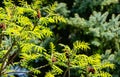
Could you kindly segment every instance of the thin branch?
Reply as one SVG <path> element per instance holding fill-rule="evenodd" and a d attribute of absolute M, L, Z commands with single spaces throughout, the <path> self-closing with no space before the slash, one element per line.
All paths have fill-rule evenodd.
<path fill-rule="evenodd" d="M 70 77 L 70 56 L 68 59 L 68 77 Z"/>
<path fill-rule="evenodd" d="M 35 23 L 34 24 L 34 28 L 33 26 L 32 31 L 34 31 L 34 30 L 38 24 L 39 20 L 38 17 Z"/>
<path fill-rule="evenodd" d="M 66 76 L 67 70 L 68 72 L 68 77 L 70 77 L 70 57 L 69 53 L 70 55 L 69 51 L 66 51 L 67 64 L 68 67 L 67 68 L 63 76 L 64 77 Z"/>
<path fill-rule="evenodd" d="M 17 73 L 26 73 L 27 74 L 33 72 L 34 70 L 38 70 L 42 68 L 44 68 L 50 65 L 48 64 L 46 64 L 46 65 L 38 67 L 33 70 L 29 71 L 17 72 L 16 71 L 4 73 L 4 74 Z"/>
<path fill-rule="evenodd" d="M 66 77 L 66 74 L 69 69 L 67 68 L 63 76 L 64 77 Z"/>
<path fill-rule="evenodd" d="M 68 77 L 70 77 L 70 67 L 68 67 Z"/>
<path fill-rule="evenodd" d="M 15 40 L 12 44 L 12 45 L 8 50 L 6 54 L 4 55 L 2 59 L 5 60 L 11 51 L 14 45 L 15 45 Z"/>
<path fill-rule="evenodd" d="M 2 34 L 0 34 L 0 46 L 1 48 L 2 38 Z"/>
<path fill-rule="evenodd" d="M 14 72 L 9 72 L 3 74 L 5 74 L 16 73 L 28 73 L 29 71 L 18 72 L 12 71 Z"/>
<path fill-rule="evenodd" d="M 6 60 L 13 47 L 15 44 L 15 40 L 12 44 L 12 46 L 8 49 L 7 53 L 3 56 L 2 61 L 3 61 L 0 69 L 0 74 L 1 76 L 2 72 L 6 66 L 7 62 L 6 64 Z"/>
<path fill-rule="evenodd" d="M 32 71 L 41 69 L 46 67 L 50 65 L 51 64 L 45 64 L 45 65 L 38 67 L 31 71 L 28 71 L 28 73 L 32 72 Z"/>
<path fill-rule="evenodd" d="M 4 74 L 3 73 L 2 71 L 5 69 L 8 63 L 8 61 L 6 64 L 6 58 L 7 60 L 8 56 L 10 53 L 16 42 L 15 40 L 14 40 L 11 46 L 8 50 L 7 52 L 0 61 L 2 61 L 2 64 L 0 70 L 0 75 Z M 22 32 L 26 26 L 24 26 L 20 32 Z"/>
<path fill-rule="evenodd" d="M 21 50 L 20 46 L 21 45 L 17 44 L 18 49 L 10 56 L 9 56 L 8 60 L 7 65 L 12 64 L 12 63 Z"/>
<path fill-rule="evenodd" d="M 70 61 L 68 57 L 68 63 L 67 64 L 68 66 L 63 76 L 64 77 L 65 77 L 67 72 L 68 72 L 68 77 L 70 77 Z"/>

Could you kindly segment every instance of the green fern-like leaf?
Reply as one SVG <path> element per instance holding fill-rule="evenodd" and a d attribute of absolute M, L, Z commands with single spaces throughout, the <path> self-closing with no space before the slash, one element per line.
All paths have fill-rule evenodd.
<path fill-rule="evenodd" d="M 21 58 L 28 61 L 37 59 L 38 58 L 42 55 L 38 54 L 31 54 L 21 53 L 20 55 L 20 59 Z"/>
<path fill-rule="evenodd" d="M 99 73 L 92 76 L 99 77 L 112 77 L 112 75 L 106 72 L 102 72 L 102 71 Z"/>
<path fill-rule="evenodd" d="M 62 74 L 63 70 L 62 72 L 62 68 L 61 70 L 58 66 L 54 65 L 52 67 L 52 71 L 51 72 L 55 75 L 57 75 Z"/>
<path fill-rule="evenodd" d="M 55 52 L 55 46 L 51 41 L 49 46 L 50 48 L 50 52 L 53 53 Z"/>
<path fill-rule="evenodd" d="M 89 57 L 85 55 L 76 55 L 72 63 L 73 65 L 77 65 L 83 68 L 84 67 L 88 65 L 89 63 Z"/>
<path fill-rule="evenodd" d="M 73 49 L 76 50 L 80 50 L 78 49 L 85 50 L 90 49 L 89 44 L 84 42 L 85 41 L 80 42 L 82 41 L 77 41 L 73 43 Z"/>
<path fill-rule="evenodd" d="M 25 53 L 31 53 L 33 49 L 35 52 L 39 52 L 46 51 L 43 47 L 35 45 L 36 44 L 28 43 L 23 44 L 22 42 L 21 48 L 22 46 L 22 50 L 21 51 Z"/>
<path fill-rule="evenodd" d="M 54 77 L 54 76 L 51 72 L 47 72 L 45 76 L 46 77 Z"/>

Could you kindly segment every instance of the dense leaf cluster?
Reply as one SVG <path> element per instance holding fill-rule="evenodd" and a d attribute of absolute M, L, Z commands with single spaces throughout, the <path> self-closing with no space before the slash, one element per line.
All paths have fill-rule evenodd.
<path fill-rule="evenodd" d="M 120 15 L 117 15 L 120 13 L 119 6 L 119 0 L 76 0 L 69 2 L 62 0 L 62 2 L 59 0 L 54 1 L 54 0 L 49 1 L 45 0 L 31 0 L 31 2 L 24 0 L 17 1 L 11 0 L 4 0 L 2 4 L 5 6 L 0 7 L 0 77 L 14 77 L 18 76 L 33 77 L 71 77 L 110 77 L 119 76 L 118 72 L 120 72 L 117 68 L 120 64 L 119 52 L 120 48 Z M 111 14 L 115 12 L 117 14 Z M 73 4 L 70 6 L 68 5 Z"/>

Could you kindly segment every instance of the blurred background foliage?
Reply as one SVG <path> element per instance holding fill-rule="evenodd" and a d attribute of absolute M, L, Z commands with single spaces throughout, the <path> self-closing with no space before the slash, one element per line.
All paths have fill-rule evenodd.
<path fill-rule="evenodd" d="M 47 20 L 41 18 L 42 20 L 46 22 L 51 22 L 46 24 L 50 25 L 48 27 L 52 30 L 54 34 L 54 38 L 52 38 L 50 37 L 45 39 L 40 45 L 45 47 L 46 49 L 49 48 L 48 42 L 49 43 L 50 41 L 54 42 L 57 51 L 61 52 L 61 47 L 57 45 L 57 44 L 61 43 L 67 45 L 71 48 L 73 47 L 73 43 L 77 40 L 85 41 L 89 43 L 91 48 L 89 51 L 85 51 L 77 53 L 78 54 L 84 54 L 90 56 L 95 54 L 99 54 L 102 56 L 101 59 L 101 60 L 105 61 L 109 61 L 114 64 L 115 64 L 115 70 L 105 69 L 103 70 L 110 72 L 113 76 L 114 77 L 120 77 L 119 72 L 120 74 L 120 55 L 119 57 L 120 53 L 120 0 L 40 0 L 41 2 L 40 6 L 36 6 L 39 7 L 40 7 L 42 17 L 43 16 L 47 16 L 49 11 L 49 14 L 50 12 L 51 14 L 53 9 L 56 14 L 59 14 L 65 18 L 66 20 L 65 24 L 63 20 L 63 22 L 52 23 L 51 24 L 52 20 L 47 21 Z M 19 1 L 20 0 L 12 0 L 16 5 L 20 6 Z M 31 4 L 35 1 L 33 0 L 24 0 L 28 2 L 28 4 Z M 50 9 L 51 6 L 50 5 L 54 3 L 55 2 L 56 2 L 55 7 Z M 3 7 L 4 7 L 3 1 L 1 0 L 0 2 L 0 6 Z M 79 75 L 80 72 L 77 72 L 79 73 L 71 76 L 79 77 L 76 75 Z M 75 71 L 79 69 L 79 68 L 77 69 L 73 69 L 73 71 Z M 40 23 L 44 24 L 46 23 L 42 22 Z M 35 8 L 37 8 L 36 7 L 32 7 Z M 48 74 L 50 74 L 49 71 Z M 53 77 L 52 74 L 51 77 Z"/>

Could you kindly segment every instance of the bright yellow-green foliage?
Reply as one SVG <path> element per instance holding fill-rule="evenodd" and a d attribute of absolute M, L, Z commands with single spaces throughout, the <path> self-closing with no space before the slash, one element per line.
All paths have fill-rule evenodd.
<path fill-rule="evenodd" d="M 101 70 L 105 68 L 109 68 L 113 69 L 114 68 L 114 64 L 112 64 L 106 61 L 101 61 L 101 55 L 99 54 L 95 54 L 91 56 L 89 56 L 82 54 L 78 54 L 77 56 L 76 54 L 74 58 L 73 56 L 73 62 L 70 64 L 73 64 L 73 66 L 79 66 L 79 67 L 84 69 L 88 67 L 90 65 L 95 69 L 95 73 L 94 74 L 88 73 L 92 75 L 89 77 L 94 77 L 92 76 L 99 77 L 97 76 L 104 77 L 110 77 L 112 76 L 108 73 Z M 73 43 L 74 48 L 73 46 L 73 48 L 74 50 L 78 48 L 85 49 L 83 50 L 89 49 L 91 48 L 87 45 L 90 45 L 88 43 L 76 41 L 77 42 Z M 79 44 L 74 44 L 77 43 Z M 81 46 L 82 45 L 84 46 Z M 73 52 L 74 54 L 74 51 Z"/>
<path fill-rule="evenodd" d="M 54 75 L 53 75 L 49 72 L 47 72 L 45 76 L 46 77 L 54 77 Z"/>
<path fill-rule="evenodd" d="M 77 41 L 73 44 L 74 50 L 80 50 L 78 49 L 85 50 L 90 49 L 89 45 L 88 47 L 89 44 L 84 42 L 85 41 L 79 42 L 81 41 Z"/>
<path fill-rule="evenodd" d="M 27 69 L 29 71 L 24 71 L 24 73 L 28 74 L 32 72 L 33 72 L 34 75 L 39 74 L 41 73 L 40 69 L 46 67 L 46 66 L 50 66 L 52 68 L 46 73 L 45 77 L 54 77 L 63 73 L 65 71 L 59 67 L 59 66 L 67 68 L 67 70 L 65 72 L 71 70 L 71 68 L 73 68 L 77 67 L 83 70 L 84 70 L 81 74 L 81 76 L 85 70 L 86 75 L 88 75 L 91 77 L 99 77 L 97 76 L 105 77 L 109 77 L 112 75 L 102 70 L 105 68 L 114 68 L 114 65 L 109 63 L 108 61 L 101 61 L 101 57 L 99 54 L 91 55 L 93 56 L 88 56 L 84 54 L 77 54 L 76 50 L 77 51 L 86 51 L 90 49 L 89 44 L 83 41 L 77 41 L 73 43 L 73 48 L 71 48 L 67 45 L 61 44 L 60 45 L 64 47 L 63 50 L 64 51 L 59 52 L 55 51 L 57 50 L 53 42 L 50 42 L 50 46 L 49 44 L 50 49 L 45 49 L 45 47 L 41 46 L 41 43 L 45 41 L 48 38 L 53 37 L 54 34 L 53 33 L 49 27 L 50 24 L 55 24 L 55 25 L 60 22 L 65 23 L 66 23 L 66 19 L 55 12 L 55 9 L 57 5 L 56 1 L 53 5 L 51 5 L 49 6 L 44 9 L 40 8 L 42 6 L 42 2 L 45 0 L 38 1 L 40 0 L 36 0 L 30 5 L 28 5 L 27 2 L 21 1 L 20 6 L 17 6 L 10 1 L 4 1 L 5 5 L 5 7 L 4 8 L 0 8 L 0 24 L 4 22 L 3 26 L 5 27 L 0 34 L 4 39 L 2 39 L 0 37 L 0 41 L 2 40 L 2 42 L 0 44 L 1 48 L 0 49 L 0 76 L 6 77 L 4 76 L 8 75 L 13 72 L 17 72 L 17 70 L 13 69 L 11 70 L 12 67 L 16 65 L 18 65 L 22 67 Z M 36 63 L 38 61 L 43 59 L 47 60 L 48 65 L 41 65 L 38 67 L 34 67 L 34 63 Z M 87 70 L 86 70 L 89 65 L 91 65 L 95 71 L 94 74 Z M 21 60 L 14 62 L 14 60 L 16 57 L 16 56 Z M 44 10 L 45 15 L 42 16 L 42 11 L 40 14 L 41 9 Z"/>
<path fill-rule="evenodd" d="M 41 13 L 37 11 L 41 11 L 42 8 L 40 8 L 44 0 L 42 1 L 36 0 L 30 5 L 27 4 L 27 2 L 21 1 L 19 2 L 20 6 L 16 6 L 16 5 L 11 2 L 13 1 L 7 1 L 5 0 L 4 2 L 5 6 L 3 9 L 1 6 L 0 11 L 0 24 L 3 23 L 5 24 L 5 30 L 2 30 L 2 34 L 1 32 L 0 35 L 4 35 L 1 37 L 4 38 L 0 44 L 1 45 L 0 52 L 1 52 L 0 55 L 1 60 L 3 60 L 4 61 L 0 63 L 0 75 L 5 74 L 9 73 L 8 72 L 7 69 L 5 72 L 4 70 L 9 67 L 11 67 L 10 63 L 16 56 L 20 56 L 20 62 L 16 62 L 12 64 L 18 64 L 23 67 L 29 70 L 30 71 L 35 72 L 33 73 L 37 74 L 41 72 L 37 69 L 33 68 L 33 67 L 28 65 L 29 63 L 30 62 L 35 60 L 44 55 L 43 52 L 47 50 L 44 47 L 40 46 L 41 42 L 43 42 L 45 39 L 50 37 L 53 36 L 53 32 L 47 26 L 52 23 L 52 24 L 56 23 L 61 22 L 65 23 L 66 21 L 63 17 L 58 14 L 55 13 L 54 10 L 56 7 L 57 3 L 54 4 L 49 7 L 47 7 L 44 13 L 46 13 L 46 15 L 42 16 L 42 13 Z M 10 58 L 11 58 L 11 60 L 7 60 Z M 11 57 L 12 55 L 12 59 Z"/>
<path fill-rule="evenodd" d="M 101 55 L 99 54 L 95 54 L 91 56 L 88 56 L 84 54 L 76 54 L 76 50 L 81 49 L 86 50 L 90 49 L 89 44 L 85 42 L 77 41 L 73 43 L 73 46 L 72 50 L 69 46 L 61 44 L 60 45 L 64 47 L 63 52 L 64 53 L 57 53 L 59 52 L 55 51 L 55 47 L 51 42 L 50 44 L 50 48 L 52 49 L 49 49 L 55 53 L 51 54 L 55 56 L 54 57 L 58 60 L 57 61 L 53 63 L 56 65 L 65 66 L 65 67 L 69 67 L 67 63 L 68 61 L 68 59 L 69 57 L 70 63 L 70 68 L 76 68 L 76 67 L 84 70 L 83 72 L 83 74 L 85 70 L 86 74 L 87 75 L 91 77 L 99 77 L 97 76 L 104 77 L 111 77 L 111 75 L 107 72 L 103 71 L 104 68 L 107 68 L 114 69 L 114 64 L 112 64 L 107 61 L 102 61 L 101 59 Z M 89 65 L 90 67 L 91 65 L 94 70 L 95 71 L 93 75 L 92 72 L 87 72 L 89 71 L 88 69 Z M 50 72 L 54 75 L 55 75 L 55 72 Z M 68 58 L 67 56 L 66 54 L 67 52 L 69 56 Z M 85 76 L 81 74 L 81 76 L 85 77 Z M 59 68 L 55 68 L 58 70 L 59 70 Z M 47 59 L 49 59 L 48 57 Z"/>

